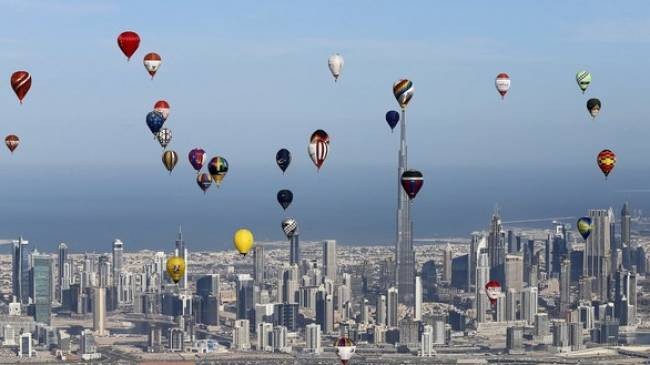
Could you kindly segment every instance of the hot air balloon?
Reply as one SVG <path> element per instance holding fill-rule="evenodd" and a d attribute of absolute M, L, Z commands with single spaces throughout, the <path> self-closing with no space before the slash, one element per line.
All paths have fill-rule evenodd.
<path fill-rule="evenodd" d="M 18 146 L 20 142 L 19 138 L 15 135 L 12 134 L 5 137 L 5 144 L 12 154 L 14 151 Z"/>
<path fill-rule="evenodd" d="M 289 239 L 290 239 L 295 235 L 298 233 L 298 228 L 297 221 L 293 218 L 287 218 L 283 220 L 282 219 L 281 226 L 283 231 L 287 237 Z"/>
<path fill-rule="evenodd" d="M 166 120 L 168 118 L 170 110 L 170 106 L 168 102 L 164 100 L 158 100 L 154 105 L 154 111 L 160 112 Z"/>
<path fill-rule="evenodd" d="M 421 172 L 416 170 L 407 170 L 403 172 L 401 178 L 401 182 L 402 186 L 410 199 L 414 199 L 423 185 L 423 176 Z"/>
<path fill-rule="evenodd" d="M 407 106 L 413 96 L 415 90 L 413 84 L 410 80 L 406 79 L 400 79 L 393 84 L 393 93 L 403 111 Z"/>
<path fill-rule="evenodd" d="M 189 152 L 188 157 L 189 161 L 194 169 L 198 172 L 200 171 L 204 163 L 205 159 L 205 152 L 203 149 L 199 148 L 194 148 L 196 149 L 193 149 Z"/>
<path fill-rule="evenodd" d="M 588 238 L 591 232 L 592 226 L 592 221 L 590 217 L 581 217 L 577 222 L 577 228 L 580 234 L 583 238 L 585 240 Z"/>
<path fill-rule="evenodd" d="M 342 56 L 337 53 L 329 57 L 328 61 L 328 65 L 329 69 L 333 76 L 336 82 L 338 79 L 342 70 L 344 64 L 344 60 Z"/>
<path fill-rule="evenodd" d="M 174 283 L 178 283 L 183 277 L 185 272 L 185 261 L 183 257 L 178 256 L 174 256 L 167 259 L 167 263 L 166 265 L 168 273 Z"/>
<path fill-rule="evenodd" d="M 601 109 L 601 103 L 599 99 L 595 98 L 592 98 L 587 101 L 587 107 L 588 111 L 592 117 L 593 118 L 595 118 L 599 113 Z"/>
<path fill-rule="evenodd" d="M 284 189 L 277 192 L 277 200 L 284 210 L 285 210 L 289 207 L 292 202 L 293 198 L 293 194 L 290 190 Z"/>
<path fill-rule="evenodd" d="M 228 163 L 226 159 L 222 157 L 216 156 L 218 157 L 213 157 L 210 161 L 208 165 L 208 170 L 211 176 L 217 187 L 219 187 L 221 183 L 228 171 Z"/>
<path fill-rule="evenodd" d="M 283 172 L 284 173 L 290 164 L 291 162 L 291 154 L 287 149 L 281 148 L 276 154 L 276 162 L 279 167 Z"/>
<path fill-rule="evenodd" d="M 308 151 L 311 159 L 316 166 L 319 171 L 327 156 L 328 152 L 329 144 L 321 140 L 318 141 L 310 143 L 308 147 Z"/>
<path fill-rule="evenodd" d="M 322 141 L 326 143 L 330 142 L 329 136 L 324 130 L 320 129 L 319 129 L 312 133 L 312 134 L 310 138 L 310 142 Z"/>
<path fill-rule="evenodd" d="M 212 179 L 210 175 L 206 173 L 199 173 L 196 180 L 197 184 L 204 193 L 206 193 L 212 182 Z"/>
<path fill-rule="evenodd" d="M 144 56 L 143 62 L 146 69 L 151 76 L 152 80 L 153 79 L 160 66 L 162 61 L 160 56 L 156 53 L 152 52 Z"/>
<path fill-rule="evenodd" d="M 254 247 L 254 237 L 251 231 L 247 229 L 243 228 L 236 231 L 233 237 L 234 246 L 239 253 L 244 256 Z"/>
<path fill-rule="evenodd" d="M 597 163 L 599 167 L 605 176 L 606 178 L 614 168 L 616 163 L 616 157 L 615 153 L 610 150 L 606 149 L 600 152 L 597 157 Z"/>
<path fill-rule="evenodd" d="M 31 75 L 26 71 L 16 71 L 11 75 L 10 82 L 11 86 L 13 90 L 17 96 L 21 104 L 22 104 L 24 98 L 30 89 L 32 82 Z"/>
<path fill-rule="evenodd" d="M 132 31 L 125 31 L 118 36 L 117 41 L 119 47 L 124 54 L 127 58 L 127 60 L 130 60 L 131 56 L 135 53 L 139 46 L 140 42 L 140 38 L 138 34 Z"/>
<path fill-rule="evenodd" d="M 161 129 L 165 122 L 165 119 L 161 113 L 154 111 L 148 113 L 146 117 L 146 121 L 147 125 L 152 133 L 153 133 L 155 138 Z"/>
<path fill-rule="evenodd" d="M 336 353 L 342 365 L 347 365 L 349 361 L 356 351 L 356 347 L 353 341 L 347 337 L 343 336 L 338 339 L 333 345 L 337 348 Z"/>
<path fill-rule="evenodd" d="M 157 134 L 156 136 L 161 146 L 161 147 L 166 148 L 167 145 L 171 142 L 172 136 L 171 130 L 167 128 L 162 128 Z"/>
<path fill-rule="evenodd" d="M 507 73 L 501 73 L 499 74 L 498 74 L 495 80 L 495 85 L 497 90 L 503 99 L 508 91 L 510 87 L 511 83 L 511 81 Z"/>
<path fill-rule="evenodd" d="M 386 121 L 391 129 L 392 132 L 400 120 L 400 116 L 398 112 L 393 110 L 391 110 L 387 112 L 385 117 Z"/>
<path fill-rule="evenodd" d="M 581 71 L 577 72 L 576 77 L 576 81 L 583 94 L 586 90 L 590 84 L 592 80 L 591 74 L 587 71 L 582 70 L 584 71 Z"/>
<path fill-rule="evenodd" d="M 162 160 L 165 167 L 169 172 L 171 175 L 171 173 L 178 161 L 178 156 L 176 152 L 172 150 L 167 150 L 169 151 L 165 151 L 162 155 Z"/>
<path fill-rule="evenodd" d="M 488 298 L 493 305 L 496 303 L 497 299 L 501 292 L 501 286 L 499 282 L 495 280 L 492 280 L 485 284 L 485 288 L 486 294 Z"/>

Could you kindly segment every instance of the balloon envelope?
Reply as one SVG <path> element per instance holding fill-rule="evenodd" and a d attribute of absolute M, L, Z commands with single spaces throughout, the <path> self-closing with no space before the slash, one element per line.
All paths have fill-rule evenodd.
<path fill-rule="evenodd" d="M 211 185 L 212 181 L 212 179 L 210 175 L 206 173 L 200 173 L 197 177 L 196 182 L 197 180 L 197 184 L 204 193 L 206 192 Z"/>
<path fill-rule="evenodd" d="M 286 210 L 290 205 L 293 199 L 293 194 L 290 190 L 284 189 L 277 192 L 277 200 L 284 210 Z"/>
<path fill-rule="evenodd" d="M 147 113 L 146 119 L 146 123 L 150 130 L 154 135 L 155 137 L 160 130 L 164 124 L 165 120 L 164 116 L 161 113 L 154 111 Z"/>
<path fill-rule="evenodd" d="M 291 154 L 289 150 L 282 148 L 276 154 L 276 162 L 280 169 L 284 172 L 286 171 L 286 170 L 289 166 L 291 162 Z"/>
<path fill-rule="evenodd" d="M 26 71 L 16 71 L 11 75 L 10 82 L 12 88 L 19 100 L 22 105 L 22 103 L 24 98 L 31 87 L 32 82 L 31 75 Z"/>
<path fill-rule="evenodd" d="M 12 134 L 5 137 L 5 144 L 12 154 L 14 151 L 18 146 L 20 142 L 19 137 L 15 135 Z"/>
<path fill-rule="evenodd" d="M 205 159 L 205 152 L 203 149 L 199 148 L 194 148 L 189 152 L 188 157 L 189 161 L 192 166 L 197 172 L 200 171 L 204 163 Z"/>
<path fill-rule="evenodd" d="M 178 161 L 178 156 L 176 152 L 171 150 L 167 150 L 169 151 L 165 151 L 162 155 L 162 160 L 164 165 L 167 170 L 171 173 Z"/>
<path fill-rule="evenodd" d="M 146 69 L 153 79 L 160 66 L 162 61 L 160 56 L 156 53 L 152 52 L 144 56 L 143 63 Z"/>
<path fill-rule="evenodd" d="M 610 150 L 606 149 L 600 152 L 597 157 L 597 163 L 599 167 L 605 176 L 606 177 L 608 176 L 615 166 L 616 162 L 616 157 L 615 153 Z"/>
<path fill-rule="evenodd" d="M 485 288 L 486 294 L 488 298 L 491 302 L 493 304 L 495 304 L 498 297 L 501 292 L 501 286 L 499 282 L 495 280 L 492 280 L 485 284 Z"/>
<path fill-rule="evenodd" d="M 166 148 L 167 145 L 171 142 L 172 136 L 171 130 L 167 128 L 162 128 L 156 135 L 158 141 L 161 146 L 161 147 Z"/>
<path fill-rule="evenodd" d="M 233 237 L 233 243 L 236 249 L 240 254 L 245 255 L 254 247 L 254 237 L 251 231 L 247 229 L 243 228 L 236 231 Z"/>
<path fill-rule="evenodd" d="M 577 81 L 579 87 L 583 93 L 584 93 L 590 84 L 592 80 L 591 74 L 587 71 L 582 70 L 584 71 L 581 71 L 577 72 L 576 77 L 576 83 Z"/>
<path fill-rule="evenodd" d="M 168 259 L 166 265 L 168 273 L 174 283 L 178 283 L 183 277 L 185 272 L 185 261 L 182 257 L 178 256 L 173 256 Z"/>
<path fill-rule="evenodd" d="M 503 99 L 510 87 L 511 82 L 509 77 L 507 73 L 502 73 L 498 74 L 495 80 L 495 87 Z"/>
<path fill-rule="evenodd" d="M 321 140 L 318 141 L 310 143 L 308 147 L 308 152 L 311 159 L 319 171 L 322 166 L 327 156 L 328 152 L 329 144 Z"/>
<path fill-rule="evenodd" d="M 298 231 L 298 226 L 297 221 L 293 218 L 286 218 L 281 222 L 281 226 L 284 232 L 288 239 L 291 239 Z"/>
<path fill-rule="evenodd" d="M 338 53 L 336 53 L 328 58 L 328 66 L 336 82 L 340 76 L 344 63 L 344 60 L 342 56 Z"/>
<path fill-rule="evenodd" d="M 599 113 L 601 109 L 602 105 L 600 100 L 596 98 L 592 98 L 587 101 L 587 107 L 588 111 L 592 117 L 593 118 L 595 118 Z"/>
<path fill-rule="evenodd" d="M 213 180 L 217 186 L 220 186 L 221 182 L 227 174 L 229 167 L 227 160 L 224 157 L 216 156 L 211 159 L 208 165 L 208 170 Z"/>
<path fill-rule="evenodd" d="M 391 129 L 392 130 L 395 128 L 399 121 L 400 120 L 400 116 L 398 112 L 393 110 L 391 110 L 387 112 L 385 117 L 386 121 Z"/>
<path fill-rule="evenodd" d="M 170 106 L 168 102 L 164 100 L 158 100 L 154 105 L 154 111 L 157 111 L 161 113 L 165 119 L 167 119 L 169 115 L 170 110 Z"/>
<path fill-rule="evenodd" d="M 423 184 L 423 176 L 421 172 L 416 170 L 407 170 L 403 172 L 401 178 L 401 182 L 402 186 L 410 199 L 414 199 L 420 190 Z"/>
<path fill-rule="evenodd" d="M 393 84 L 393 94 L 401 108 L 405 109 L 412 98 L 415 90 L 413 84 L 410 80 L 406 79 L 400 79 Z"/>
<path fill-rule="evenodd" d="M 342 364 L 347 364 L 348 362 L 356 352 L 356 347 L 353 341 L 344 335 L 335 341 L 334 345 L 336 348 L 336 353 Z"/>
<path fill-rule="evenodd" d="M 125 31 L 118 36 L 117 41 L 119 47 L 124 54 L 127 58 L 127 60 L 130 60 L 131 56 L 135 53 L 139 46 L 140 42 L 140 38 L 138 34 L 132 31 Z"/>
<path fill-rule="evenodd" d="M 577 222 L 577 228 L 580 234 L 583 238 L 585 240 L 588 238 L 591 232 L 592 226 L 592 221 L 590 217 L 581 217 Z"/>
<path fill-rule="evenodd" d="M 326 143 L 330 143 L 329 135 L 324 131 L 325 130 L 319 129 L 312 133 L 312 134 L 310 138 L 310 142 L 322 141 Z"/>

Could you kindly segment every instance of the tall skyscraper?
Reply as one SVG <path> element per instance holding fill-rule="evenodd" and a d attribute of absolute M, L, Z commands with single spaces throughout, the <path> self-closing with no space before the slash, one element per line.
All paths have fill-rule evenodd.
<path fill-rule="evenodd" d="M 480 253 L 478 258 L 478 262 L 476 278 L 476 291 L 477 295 L 480 290 L 483 289 L 488 282 L 490 277 L 490 270 L 488 254 L 486 253 Z"/>
<path fill-rule="evenodd" d="M 513 289 L 518 292 L 522 291 L 523 285 L 523 259 L 521 255 L 506 255 L 505 260 L 505 290 Z"/>
<path fill-rule="evenodd" d="M 448 243 L 445 248 L 443 252 L 443 266 L 442 281 L 446 283 L 451 283 L 452 277 L 452 252 L 450 244 Z"/>
<path fill-rule="evenodd" d="M 420 276 L 416 276 L 415 279 L 415 301 L 414 316 L 414 320 L 418 321 L 422 319 L 422 285 Z"/>
<path fill-rule="evenodd" d="M 113 272 L 113 286 L 119 286 L 119 280 L 120 274 L 123 269 L 123 247 L 124 245 L 122 241 L 118 239 L 114 239 L 112 250 Z"/>
<path fill-rule="evenodd" d="M 332 282 L 336 282 L 337 263 L 336 258 L 336 240 L 325 240 L 322 245 L 323 249 L 323 255 L 324 277 L 329 278 Z"/>
<path fill-rule="evenodd" d="M 299 233 L 297 228 L 296 231 L 292 237 L 290 239 L 290 265 L 291 265 L 295 264 L 300 265 L 301 261 L 301 257 L 299 239 Z"/>
<path fill-rule="evenodd" d="M 49 325 L 51 318 L 52 290 L 52 258 L 46 254 L 41 254 L 35 250 L 31 255 L 31 267 L 32 291 L 31 295 L 33 302 L 33 312 L 35 321 Z"/>
<path fill-rule="evenodd" d="M 387 303 L 385 295 L 379 295 L 378 297 L 377 295 L 376 310 L 376 321 L 375 321 L 377 325 L 386 325 L 386 307 Z"/>
<path fill-rule="evenodd" d="M 323 333 L 329 334 L 333 332 L 334 328 L 334 316 L 333 295 L 328 294 L 326 291 L 319 291 L 316 296 L 316 323 L 319 324 L 322 329 Z"/>
<path fill-rule="evenodd" d="M 400 302 L 410 307 L 413 307 L 415 298 L 415 254 L 413 247 L 412 232 L 412 223 L 410 217 L 410 200 L 406 193 L 401 185 L 401 176 L 407 168 L 406 124 L 403 117 L 400 126 L 400 145 L 398 161 L 397 191 L 397 225 L 395 255 L 396 268 L 395 273 L 396 275 L 395 282 L 400 293 Z"/>
<path fill-rule="evenodd" d="M 233 333 L 233 337 L 232 348 L 239 350 L 243 350 L 250 349 L 250 325 L 249 320 L 245 319 L 239 319 L 234 322 Z"/>
<path fill-rule="evenodd" d="M 621 242 L 623 258 L 623 265 L 626 269 L 630 270 L 632 265 L 631 252 L 632 252 L 631 239 L 631 217 L 627 201 L 623 206 L 621 213 Z"/>
<path fill-rule="evenodd" d="M 57 286 L 57 295 L 56 299 L 61 303 L 63 302 L 63 296 L 62 294 L 64 289 L 67 289 L 66 285 L 64 285 L 64 281 L 66 265 L 68 256 L 68 246 L 64 243 L 60 243 L 58 247 L 58 265 Z"/>
<path fill-rule="evenodd" d="M 559 282 L 560 280 L 560 317 L 564 319 L 566 315 L 569 311 L 569 308 L 571 303 L 570 298 L 570 260 L 565 258 L 561 264 Z"/>
<path fill-rule="evenodd" d="M 498 209 L 496 207 L 491 219 L 490 228 L 488 236 L 488 254 L 490 262 L 490 271 L 491 279 L 503 281 L 503 267 L 505 260 L 506 251 L 504 234 L 502 230 L 500 214 Z"/>
<path fill-rule="evenodd" d="M 175 247 L 176 255 L 182 257 L 185 261 L 186 269 L 185 267 L 185 272 L 179 283 L 180 288 L 187 289 L 187 275 L 189 271 L 189 266 L 188 268 L 189 263 L 187 259 L 188 253 L 185 242 L 184 241 L 181 227 L 179 225 L 179 229 L 176 241 L 175 242 Z"/>
<path fill-rule="evenodd" d="M 583 275 L 594 277 L 593 288 L 598 300 L 604 301 L 608 301 L 608 276 L 610 272 L 611 251 L 610 240 L 610 211 L 602 209 L 594 209 L 589 211 L 589 216 L 592 221 L 591 233 L 586 242 L 585 247 L 583 266 Z"/>
<path fill-rule="evenodd" d="M 112 286 L 113 282 L 112 279 L 111 264 L 109 258 L 109 256 L 105 255 L 101 255 L 99 258 L 99 262 L 98 266 L 99 272 L 99 280 L 98 285 L 104 288 Z"/>
<path fill-rule="evenodd" d="M 94 287 L 93 306 L 93 331 L 99 336 L 106 336 L 105 328 L 106 306 L 106 291 L 105 287 Z"/>
<path fill-rule="evenodd" d="M 305 334 L 306 342 L 306 350 L 312 353 L 319 354 L 321 351 L 321 328 L 319 324 L 312 323 L 306 326 Z"/>
<path fill-rule="evenodd" d="M 254 249 L 254 278 L 255 282 L 259 285 L 264 282 L 264 274 L 265 270 L 264 263 L 264 245 L 256 245 Z"/>
<path fill-rule="evenodd" d="M 527 287 L 522 291 L 521 300 L 521 319 L 527 321 L 528 324 L 531 325 L 535 323 L 535 317 L 538 311 L 538 288 L 535 286 L 531 287 Z"/>
<path fill-rule="evenodd" d="M 28 248 L 29 242 L 21 237 L 13 243 L 12 268 L 13 294 L 16 300 L 24 304 L 28 303 L 30 295 L 30 262 Z"/>
<path fill-rule="evenodd" d="M 387 326 L 393 328 L 398 326 L 398 312 L 399 294 L 398 296 L 399 289 L 394 287 L 388 289 L 387 294 Z"/>

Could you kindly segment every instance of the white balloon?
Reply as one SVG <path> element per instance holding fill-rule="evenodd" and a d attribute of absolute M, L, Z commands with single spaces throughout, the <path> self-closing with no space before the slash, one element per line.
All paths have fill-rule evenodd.
<path fill-rule="evenodd" d="M 335 54 L 329 57 L 328 62 L 328 66 L 336 82 L 338 80 L 344 64 L 344 60 L 342 56 L 338 53 Z"/>

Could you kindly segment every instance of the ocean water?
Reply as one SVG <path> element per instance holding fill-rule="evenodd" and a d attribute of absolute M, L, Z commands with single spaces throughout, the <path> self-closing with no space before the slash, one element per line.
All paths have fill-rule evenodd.
<path fill-rule="evenodd" d="M 305 164 L 290 167 L 285 176 L 275 165 L 253 166 L 232 166 L 220 189 L 213 186 L 204 195 L 195 183 L 195 174 L 184 160 L 170 176 L 157 161 L 147 166 L 94 166 L 60 167 L 0 166 L 4 177 L 0 193 L 3 214 L 0 220 L 0 238 L 12 238 L 21 234 L 40 250 L 54 251 L 59 242 L 67 242 L 72 251 L 109 251 L 112 240 L 118 237 L 125 242 L 127 250 L 149 249 L 170 250 L 180 225 L 189 248 L 217 250 L 231 248 L 231 234 L 242 225 L 253 230 L 257 240 L 284 240 L 279 221 L 293 215 L 299 222 L 302 240 L 336 239 L 344 245 L 393 244 L 394 239 L 397 180 L 395 169 L 390 166 L 326 166 L 319 172 Z M 613 206 L 618 212 L 624 201 L 629 201 L 633 209 L 650 210 L 650 182 L 650 172 L 644 169 L 617 169 L 606 181 L 594 166 L 578 168 L 562 167 L 431 167 L 423 170 L 426 182 L 413 204 L 412 214 L 415 238 L 464 236 L 487 227 L 493 207 L 498 204 L 504 221 L 512 220 L 584 215 L 587 209 Z M 294 203 L 284 212 L 277 202 L 275 193 L 285 187 L 294 192 Z"/>

